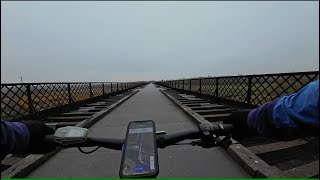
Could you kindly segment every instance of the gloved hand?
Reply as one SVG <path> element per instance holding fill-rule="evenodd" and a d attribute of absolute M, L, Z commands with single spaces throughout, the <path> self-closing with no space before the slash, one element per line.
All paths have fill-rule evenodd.
<path fill-rule="evenodd" d="M 47 142 L 43 140 L 43 137 L 46 135 L 54 134 L 56 132 L 55 131 L 47 126 L 42 122 L 38 121 L 22 121 L 23 125 L 24 123 L 28 129 L 30 137 L 29 144 L 28 153 L 37 154 L 47 153 L 54 150 L 55 148 L 55 146 L 53 142 Z"/>
<path fill-rule="evenodd" d="M 223 121 L 224 124 L 233 124 L 234 128 L 232 132 L 232 137 L 237 140 L 240 140 L 246 137 L 250 134 L 249 131 L 249 129 L 247 123 L 247 119 L 248 115 L 251 110 L 252 109 L 241 109 L 231 113 L 231 114 L 228 118 Z"/>

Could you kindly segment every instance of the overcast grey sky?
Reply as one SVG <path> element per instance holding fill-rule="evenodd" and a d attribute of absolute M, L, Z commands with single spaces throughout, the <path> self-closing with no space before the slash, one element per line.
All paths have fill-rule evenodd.
<path fill-rule="evenodd" d="M 19 82 L 20 71 L 25 82 L 68 81 L 123 81 L 172 79 L 211 75 L 212 76 L 285 72 L 319 70 L 319 2 L 277 2 L 273 1 L 265 2 L 189 2 L 93 2 L 87 1 L 63 2 L 1 2 L 1 82 Z"/>

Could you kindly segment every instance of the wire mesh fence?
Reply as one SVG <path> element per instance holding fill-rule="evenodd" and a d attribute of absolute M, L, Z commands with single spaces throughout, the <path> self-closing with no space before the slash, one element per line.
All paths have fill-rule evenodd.
<path fill-rule="evenodd" d="M 157 83 L 159 84 L 168 87 L 194 92 L 221 98 L 235 101 L 245 103 L 252 105 L 258 106 L 270 101 L 274 100 L 284 95 L 294 93 L 298 91 L 306 85 L 311 82 L 319 79 L 319 71 L 311 71 L 309 72 L 281 73 L 275 74 L 248 75 L 244 76 L 236 76 L 218 77 L 206 78 L 190 79 L 167 81 L 161 81 Z M 182 82 L 182 86 L 174 86 L 177 82 Z"/>
<path fill-rule="evenodd" d="M 107 94 L 140 86 L 143 83 L 139 82 L 123 83 L 105 83 L 100 82 L 96 83 L 34 83 L 12 84 L 1 84 L 1 119 L 11 120 L 25 116 L 31 114 L 56 107 L 73 103 Z"/>

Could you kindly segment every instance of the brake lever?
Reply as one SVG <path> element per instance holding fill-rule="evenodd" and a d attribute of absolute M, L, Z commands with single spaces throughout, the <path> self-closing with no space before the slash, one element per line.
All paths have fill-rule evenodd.
<path fill-rule="evenodd" d="M 217 146 L 220 146 L 226 149 L 227 148 L 232 144 L 231 137 L 231 135 L 228 135 L 226 136 L 222 139 L 218 138 L 218 140 L 216 140 L 217 144 Z"/>
<path fill-rule="evenodd" d="M 197 141 L 193 141 L 192 140 L 191 145 L 196 146 L 201 146 L 203 148 L 211 148 L 219 145 L 218 144 L 217 142 L 213 142 L 211 143 L 205 142 L 201 140 L 195 140 Z"/>
<path fill-rule="evenodd" d="M 199 141 L 194 141 L 193 144 L 196 145 L 202 146 L 204 148 L 209 148 L 217 146 L 221 146 L 225 148 L 226 148 L 232 144 L 231 140 L 231 135 L 229 134 L 227 135 L 222 139 L 219 138 L 219 132 L 224 130 L 224 129 L 223 125 L 219 124 L 213 124 L 209 123 L 211 124 L 199 124 L 199 129 L 202 133 L 201 140 Z"/>
<path fill-rule="evenodd" d="M 227 136 L 222 139 L 221 139 L 218 137 L 214 138 L 214 141 L 210 142 L 204 142 L 203 140 L 199 140 L 193 141 L 192 140 L 191 145 L 196 146 L 200 146 L 204 148 L 210 148 L 220 146 L 226 149 L 228 147 L 232 144 L 231 137 L 232 136 L 228 135 Z"/>

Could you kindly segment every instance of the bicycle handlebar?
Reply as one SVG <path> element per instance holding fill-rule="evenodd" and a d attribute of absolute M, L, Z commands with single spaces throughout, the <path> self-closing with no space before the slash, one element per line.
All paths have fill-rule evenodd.
<path fill-rule="evenodd" d="M 192 130 L 178 133 L 170 134 L 169 135 L 165 134 L 157 135 L 156 139 L 158 148 L 163 148 L 167 146 L 172 145 L 187 139 L 197 139 L 201 138 L 201 140 L 203 136 L 213 136 L 213 134 L 220 136 L 223 135 L 228 135 L 232 133 L 233 126 L 230 124 L 200 124 L 198 130 Z M 83 142 L 65 145 L 62 145 L 56 142 L 54 142 L 54 136 L 52 135 L 47 135 L 49 136 L 45 136 L 45 140 L 48 141 L 53 142 L 58 146 L 63 146 L 64 148 L 77 147 L 89 147 L 98 146 L 110 149 L 119 150 L 121 150 L 123 145 L 125 141 L 124 139 L 102 138 L 93 137 L 89 137 Z"/>

